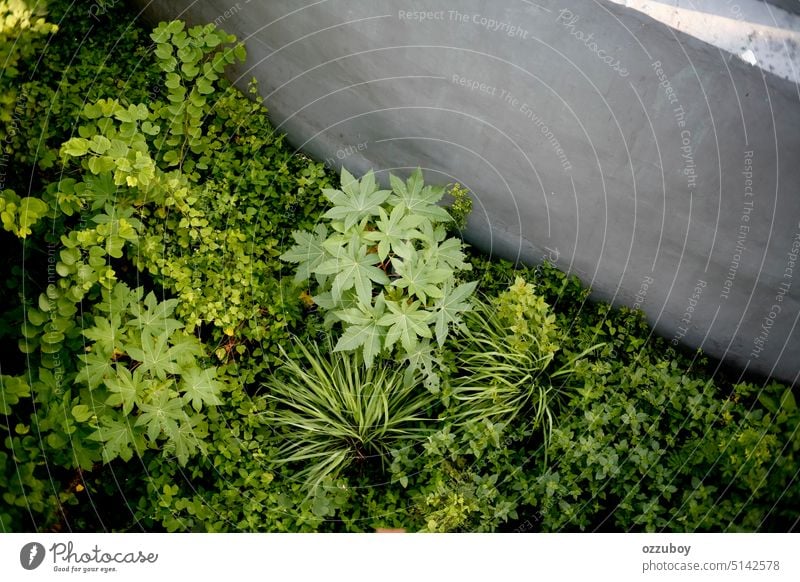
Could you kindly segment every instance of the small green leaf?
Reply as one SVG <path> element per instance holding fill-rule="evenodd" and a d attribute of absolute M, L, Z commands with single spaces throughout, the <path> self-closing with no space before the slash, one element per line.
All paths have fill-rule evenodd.
<path fill-rule="evenodd" d="M 86 405 L 81 404 L 73 407 L 71 411 L 72 415 L 77 421 L 82 423 L 87 421 L 94 415 L 90 408 Z"/>
<path fill-rule="evenodd" d="M 63 144 L 61 149 L 62 153 L 74 157 L 79 157 L 85 155 L 89 149 L 89 142 L 87 139 L 79 138 L 72 138 Z"/>
<path fill-rule="evenodd" d="M 383 349 L 386 330 L 379 322 L 385 311 L 385 301 L 382 293 L 375 298 L 375 305 L 367 307 L 362 304 L 357 308 L 346 309 L 337 313 L 339 319 L 348 324 L 333 351 L 354 351 L 361 348 L 366 366 L 371 367 L 375 358 Z"/>
<path fill-rule="evenodd" d="M 322 245 L 328 234 L 327 228 L 323 224 L 319 224 L 315 227 L 314 234 L 308 233 L 304 231 L 296 231 L 292 233 L 294 239 L 296 244 L 291 249 L 280 256 L 280 259 L 284 261 L 298 264 L 295 276 L 295 282 L 300 283 L 309 279 L 311 274 L 315 272 L 326 256 L 326 252 Z"/>
<path fill-rule="evenodd" d="M 123 414 L 128 415 L 132 412 L 135 403 L 137 399 L 139 387 L 142 383 L 141 374 L 136 370 L 132 373 L 124 366 L 116 365 L 116 375 L 112 378 L 106 378 L 105 383 L 106 387 L 111 393 L 105 402 L 110 406 L 122 406 Z"/>
<path fill-rule="evenodd" d="M 478 282 L 471 282 L 460 285 L 453 290 L 451 282 L 446 282 L 443 289 L 443 296 L 434 303 L 434 316 L 436 336 L 437 342 L 441 348 L 444 344 L 450 324 L 457 324 L 459 321 L 459 314 L 469 310 L 471 306 L 467 299 L 473 294 Z"/>

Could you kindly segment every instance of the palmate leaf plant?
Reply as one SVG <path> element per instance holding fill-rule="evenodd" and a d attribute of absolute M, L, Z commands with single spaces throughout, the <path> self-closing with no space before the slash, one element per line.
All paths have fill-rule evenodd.
<path fill-rule="evenodd" d="M 165 455 L 176 458 L 184 466 L 191 455 L 204 449 L 207 410 L 222 403 L 220 396 L 225 384 L 217 378 L 217 368 L 204 365 L 205 350 L 197 338 L 184 332 L 182 323 L 172 318 L 178 300 L 158 301 L 152 291 L 145 296 L 142 289 L 130 290 L 124 283 L 117 283 L 111 291 L 105 291 L 91 326 L 81 332 L 87 341 L 86 353 L 78 357 L 80 362 L 76 383 L 80 386 L 79 403 L 71 408 L 71 414 L 83 432 L 89 431 L 88 440 L 100 447 L 102 459 L 106 463 L 118 457 L 127 460 L 149 448 L 163 449 Z"/>
<path fill-rule="evenodd" d="M 293 233 L 295 244 L 280 259 L 296 264 L 295 282 L 312 285 L 313 301 L 325 314 L 326 326 L 341 325 L 341 334 L 334 348 L 334 352 L 358 352 L 369 369 L 378 357 L 397 356 L 407 363 L 406 381 L 410 383 L 416 371 L 422 371 L 426 386 L 433 392 L 439 391 L 436 349 L 443 347 L 449 331 L 470 308 L 469 298 L 477 286 L 477 282 L 458 282 L 459 272 L 469 270 L 460 240 L 447 235 L 446 225 L 453 220 L 447 210 L 437 205 L 446 189 L 424 184 L 421 170 L 416 169 L 406 181 L 390 174 L 391 190 L 380 189 L 371 170 L 359 180 L 342 168 L 340 189 L 324 189 L 323 194 L 332 205 L 313 232 L 297 231 Z"/>

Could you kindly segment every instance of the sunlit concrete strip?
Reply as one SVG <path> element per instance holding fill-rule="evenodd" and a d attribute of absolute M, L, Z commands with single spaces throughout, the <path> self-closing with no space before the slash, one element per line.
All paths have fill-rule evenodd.
<path fill-rule="evenodd" d="M 761 0 L 610 0 L 616 3 L 639 11 L 669 26 L 738 56 L 752 65 L 756 65 L 783 78 L 796 83 L 800 82 L 800 15 L 793 14 Z"/>

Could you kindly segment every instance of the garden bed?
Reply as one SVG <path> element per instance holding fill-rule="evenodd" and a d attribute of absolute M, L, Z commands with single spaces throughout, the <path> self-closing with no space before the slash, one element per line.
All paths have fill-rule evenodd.
<path fill-rule="evenodd" d="M 640 312 L 590 302 L 588 289 L 550 265 L 519 266 L 472 251 L 458 238 L 471 198 L 459 185 L 425 185 L 421 172 L 377 182 L 372 174 L 357 178 L 295 152 L 272 128 L 265 107 L 226 82 L 224 69 L 244 59 L 244 46 L 213 25 L 188 28 L 181 22 L 162 23 L 153 31 L 143 28 L 124 6 L 111 5 L 114 25 L 97 29 L 88 13 L 68 11 L 69 2 L 49 2 L 49 15 L 31 13 L 24 2 L 9 2 L 0 45 L 6 65 L 0 82 L 3 156 L 2 239 L 12 258 L 3 277 L 0 481 L 2 531 L 367 531 L 396 527 L 412 531 L 786 531 L 797 527 L 799 414 L 792 390 L 769 380 L 744 378 L 652 334 Z"/>

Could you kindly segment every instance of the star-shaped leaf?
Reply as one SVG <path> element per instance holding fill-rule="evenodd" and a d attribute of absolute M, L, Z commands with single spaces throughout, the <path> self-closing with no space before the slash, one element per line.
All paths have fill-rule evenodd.
<path fill-rule="evenodd" d="M 317 224 L 313 234 L 305 231 L 295 231 L 292 235 L 296 243 L 286 252 L 280 256 L 280 260 L 298 264 L 294 280 L 298 283 L 308 280 L 325 258 L 326 252 L 322 245 L 328 236 L 327 228 L 322 224 Z"/>
<path fill-rule="evenodd" d="M 83 330 L 83 335 L 90 340 L 103 344 L 104 348 L 112 352 L 117 345 L 122 331 L 119 327 L 120 325 L 120 319 L 118 315 L 112 314 L 110 320 L 103 317 L 95 317 L 93 327 L 87 328 Z"/>
<path fill-rule="evenodd" d="M 440 348 L 444 344 L 449 328 L 450 323 L 459 323 L 459 314 L 469 310 L 471 306 L 468 300 L 474 291 L 477 285 L 477 281 L 467 283 L 463 284 L 453 289 L 450 282 L 445 283 L 443 290 L 443 296 L 436 301 L 434 305 L 434 315 L 436 338 Z"/>
<path fill-rule="evenodd" d="M 157 335 L 163 333 L 169 334 L 178 329 L 182 328 L 183 324 L 177 320 L 169 317 L 174 311 L 178 304 L 178 299 L 171 299 L 160 302 L 157 301 L 155 294 L 151 291 L 145 298 L 143 303 L 136 302 L 131 305 L 131 312 L 134 318 L 127 324 L 137 329 L 143 334 Z"/>
<path fill-rule="evenodd" d="M 410 213 L 427 218 L 434 222 L 447 222 L 453 219 L 445 209 L 435 204 L 443 197 L 444 188 L 424 185 L 421 168 L 417 168 L 405 182 L 396 176 L 390 175 L 390 181 L 392 188 L 392 195 L 389 199 L 389 203 L 393 205 L 404 204 Z"/>
<path fill-rule="evenodd" d="M 407 214 L 404 204 L 399 204 L 392 210 L 391 214 L 387 214 L 385 210 L 379 208 L 380 219 L 376 221 L 377 231 L 367 232 L 365 236 L 370 241 L 378 242 L 378 255 L 381 261 L 386 259 L 393 247 L 401 244 L 410 239 L 421 238 L 421 233 L 415 229 L 424 221 L 423 217 Z"/>
<path fill-rule="evenodd" d="M 154 442 L 163 432 L 167 434 L 178 430 L 177 421 L 181 421 L 186 417 L 186 413 L 183 409 L 183 399 L 171 397 L 169 388 L 164 386 L 155 393 L 151 403 L 141 403 L 138 408 L 142 411 L 134 426 L 146 426 L 147 437 Z"/>
<path fill-rule="evenodd" d="M 368 252 L 368 247 L 359 243 L 358 236 L 354 234 L 349 244 L 344 248 L 340 248 L 337 255 L 319 265 L 316 272 L 329 275 L 335 275 L 331 290 L 334 301 L 341 300 L 343 292 L 351 288 L 355 288 L 359 301 L 365 305 L 369 305 L 372 300 L 372 282 L 382 285 L 388 285 L 390 281 L 384 272 L 380 268 L 373 266 L 380 262 L 377 254 Z"/>
<path fill-rule="evenodd" d="M 393 261 L 394 269 L 399 278 L 392 283 L 398 288 L 407 289 L 408 294 L 416 296 L 421 301 L 425 303 L 428 297 L 437 298 L 442 297 L 441 285 L 452 276 L 452 269 L 433 268 L 430 264 L 420 259 L 418 253 L 414 253 L 410 258 L 402 261 Z"/>
<path fill-rule="evenodd" d="M 439 362 L 428 339 L 422 339 L 415 347 L 412 351 L 406 353 L 403 361 L 408 364 L 404 376 L 404 382 L 406 386 L 410 386 L 414 384 L 418 374 L 421 374 L 423 383 L 428 390 L 436 395 L 440 390 L 440 378 L 436 368 Z"/>
<path fill-rule="evenodd" d="M 360 182 L 343 168 L 341 178 L 341 190 L 323 189 L 323 195 L 333 203 L 334 207 L 327 211 L 323 216 L 333 220 L 342 220 L 346 231 L 359 222 L 365 217 L 378 215 L 380 206 L 385 202 L 392 192 L 388 190 L 378 190 L 372 170 L 363 176 Z"/>
<path fill-rule="evenodd" d="M 217 371 L 214 367 L 203 369 L 196 367 L 192 367 L 185 371 L 182 375 L 179 388 L 184 395 L 184 399 L 191 404 L 195 411 L 199 412 L 203 405 L 210 406 L 220 405 L 222 402 L 219 397 L 222 389 L 222 384 L 216 378 Z"/>
<path fill-rule="evenodd" d="M 132 444 L 135 448 L 135 440 L 130 423 L 126 420 L 120 421 L 109 415 L 104 415 L 101 419 L 101 424 L 99 428 L 89 436 L 90 440 L 101 442 L 103 446 L 102 454 L 104 463 L 108 463 L 112 460 L 118 457 L 125 461 L 131 460 L 133 453 Z"/>
<path fill-rule="evenodd" d="M 168 451 L 173 451 L 180 465 L 185 466 L 192 454 L 202 447 L 202 441 L 200 437 L 205 431 L 198 433 L 197 425 L 201 422 L 198 414 L 184 419 L 173 428 L 171 427 L 170 432 L 166 435 L 169 440 L 168 444 L 164 449 Z"/>
<path fill-rule="evenodd" d="M 130 414 L 136 401 L 138 392 L 138 387 L 142 385 L 142 380 L 141 375 L 138 370 L 134 370 L 133 375 L 125 366 L 117 365 L 114 377 L 105 379 L 105 384 L 107 388 L 111 393 L 106 400 L 106 404 L 110 406 L 117 406 L 122 405 L 122 410 L 125 415 Z"/>
<path fill-rule="evenodd" d="M 126 350 L 127 354 L 133 359 L 141 363 L 137 369 L 143 374 L 150 373 L 162 380 L 166 379 L 166 374 L 174 374 L 179 372 L 179 367 L 170 353 L 167 345 L 168 339 L 168 334 L 164 333 L 154 336 L 148 333 L 143 333 L 141 336 L 141 347 L 133 345 L 127 345 Z"/>
<path fill-rule="evenodd" d="M 376 297 L 374 306 L 367 307 L 362 305 L 358 308 L 346 309 L 337 313 L 338 318 L 347 324 L 343 333 L 333 351 L 351 351 L 363 348 L 364 361 L 367 367 L 371 367 L 376 356 L 381 352 L 386 334 L 386 328 L 378 322 L 385 313 L 386 304 L 382 293 Z"/>
<path fill-rule="evenodd" d="M 104 350 L 100 350 L 91 352 L 87 354 L 78 356 L 83 363 L 75 380 L 86 384 L 91 388 L 95 388 L 101 384 L 104 377 L 113 375 L 113 368 L 110 361 L 110 350 L 107 354 Z M 97 344 L 94 347 L 101 345 Z"/>
<path fill-rule="evenodd" d="M 435 264 L 441 266 L 446 266 L 455 270 L 471 270 L 471 265 L 465 261 L 465 255 L 462 250 L 462 244 L 460 240 L 455 238 L 449 238 L 438 244 L 433 243 L 423 254 L 424 259 L 430 264 Z"/>
<path fill-rule="evenodd" d="M 413 351 L 417 344 L 419 337 L 430 338 L 432 334 L 429 325 L 432 317 L 431 313 L 420 308 L 420 302 L 416 301 L 412 303 L 404 300 L 397 302 L 387 300 L 386 304 L 390 312 L 379 319 L 377 324 L 390 327 L 386 334 L 385 347 L 389 348 L 396 343 L 399 339 L 403 348 L 407 352 Z"/>
<path fill-rule="evenodd" d="M 179 332 L 172 335 L 170 339 L 172 345 L 168 351 L 168 358 L 172 360 L 176 363 L 179 370 L 192 366 L 197 358 L 202 358 L 205 354 L 202 345 L 196 337 L 190 334 L 183 332 Z"/>

